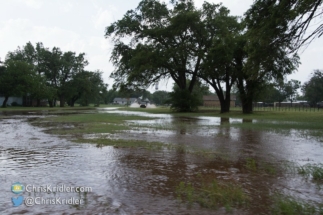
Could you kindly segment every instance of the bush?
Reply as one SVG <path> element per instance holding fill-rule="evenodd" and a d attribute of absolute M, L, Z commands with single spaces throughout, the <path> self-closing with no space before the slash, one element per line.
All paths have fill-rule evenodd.
<path fill-rule="evenodd" d="M 21 106 L 16 102 L 12 102 L 11 105 L 12 106 Z"/>
<path fill-rule="evenodd" d="M 198 106 L 200 102 L 200 100 L 199 95 L 195 92 L 190 92 L 186 89 L 182 90 L 184 89 L 175 88 L 173 92 L 169 93 L 169 97 L 170 97 L 169 101 L 167 101 L 167 103 L 171 103 L 171 109 L 172 109 L 179 112 L 191 112 L 196 111 L 198 110 Z"/>

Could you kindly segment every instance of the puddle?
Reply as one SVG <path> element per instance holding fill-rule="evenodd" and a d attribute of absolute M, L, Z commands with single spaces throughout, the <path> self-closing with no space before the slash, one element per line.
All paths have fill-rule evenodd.
<path fill-rule="evenodd" d="M 90 144 L 77 144 L 56 136 L 44 133 L 42 128 L 31 126 L 25 119 L 35 117 L 48 117 L 49 113 L 29 113 L 7 114 L 8 118 L 0 119 L 0 214 L 163 214 L 227 214 L 225 207 L 215 210 L 203 208 L 195 204 L 190 207 L 179 201 L 174 193 L 180 182 L 194 181 L 198 174 L 206 178 L 213 178 L 218 180 L 239 183 L 247 194 L 254 200 L 249 207 L 233 209 L 232 214 L 268 214 L 269 195 L 276 191 L 280 191 L 313 203 L 320 203 L 323 198 L 323 190 L 318 189 L 316 184 L 296 174 L 286 173 L 271 175 L 265 172 L 251 172 L 246 167 L 246 158 L 252 159 L 258 164 L 269 163 L 275 166 L 282 166 L 282 162 L 291 162 L 303 165 L 309 163 L 323 163 L 323 147 L 317 140 L 306 138 L 299 138 L 296 131 L 290 131 L 289 135 L 283 135 L 272 132 L 245 130 L 228 126 L 220 127 L 225 123 L 245 123 L 241 120 L 215 117 L 175 118 L 167 114 L 149 114 L 142 112 L 97 108 L 99 113 L 113 113 L 151 117 L 151 120 L 127 121 L 137 129 L 115 134 L 109 136 L 113 138 L 135 139 L 168 143 L 205 150 L 216 151 L 227 156 L 225 160 L 184 153 L 180 150 L 170 150 L 152 151 L 141 149 L 117 149 L 109 146 L 100 148 Z M 11 184 L 17 181 L 38 186 L 49 184 L 53 185 L 82 186 L 91 187 L 93 191 L 82 197 L 85 202 L 81 207 L 62 205 L 36 205 L 32 207 L 21 206 L 17 207 L 12 206 L 11 197 L 16 196 L 10 191 Z M 59 193 L 60 198 L 79 197 L 77 193 Z M 54 193 L 40 195 L 47 198 L 55 197 Z M 86 138 L 95 138 L 97 135 L 87 135 Z M 83 112 L 90 113 L 89 109 Z M 71 125 L 66 129 L 72 129 Z"/>

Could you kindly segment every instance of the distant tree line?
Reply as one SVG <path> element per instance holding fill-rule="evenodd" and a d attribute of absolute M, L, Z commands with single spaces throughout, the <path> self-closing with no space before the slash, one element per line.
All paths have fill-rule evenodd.
<path fill-rule="evenodd" d="M 285 76 L 295 71 L 299 64 L 299 58 L 296 51 L 302 43 L 301 38 L 311 19 L 302 21 L 306 13 L 312 9 L 316 10 L 323 1 L 275 1 L 257 0 L 242 18 L 230 15 L 228 9 L 220 4 L 215 4 L 204 2 L 201 8 L 195 8 L 193 0 L 171 0 L 172 7 L 157 0 L 142 0 L 136 9 L 128 11 L 123 18 L 106 27 L 105 38 L 112 38 L 115 45 L 110 59 L 116 68 L 111 77 L 115 79 L 115 87 L 122 88 L 146 88 L 162 79 L 171 79 L 177 84 L 177 90 L 172 94 L 171 98 L 176 110 L 181 111 L 196 111 L 196 97 L 194 90 L 198 82 L 206 83 L 213 88 L 219 99 L 221 106 L 221 112 L 229 112 L 232 88 L 236 88 L 241 102 L 243 113 L 253 113 L 253 103 L 264 94 L 264 90 L 269 86 L 281 92 L 282 96 L 290 100 L 295 99 L 294 91 L 301 84 L 296 81 L 284 82 Z M 179 98 L 185 98 L 179 102 Z"/>
<path fill-rule="evenodd" d="M 21 48 L 19 47 L 14 51 L 8 53 L 5 60 L 0 66 L 0 94 L 5 98 L 1 107 L 6 107 L 9 96 L 26 96 L 37 100 L 37 106 L 39 106 L 41 100 L 47 100 L 50 107 L 54 106 L 56 101 L 60 101 L 60 106 L 63 107 L 66 103 L 71 106 L 74 106 L 76 101 L 83 105 L 87 106 L 91 102 L 99 104 L 102 99 L 107 92 L 107 86 L 102 79 L 102 72 L 98 71 L 88 71 L 84 69 L 89 64 L 85 57 L 85 53 L 77 54 L 71 51 L 63 52 L 57 47 L 50 49 L 44 47 L 42 43 L 38 43 L 34 46 L 29 42 Z"/>

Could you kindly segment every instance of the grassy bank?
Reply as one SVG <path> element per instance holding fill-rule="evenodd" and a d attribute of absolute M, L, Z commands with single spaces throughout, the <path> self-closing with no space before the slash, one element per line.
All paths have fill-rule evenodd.
<path fill-rule="evenodd" d="M 12 111 L 43 111 L 60 110 L 64 111 L 75 110 L 94 109 L 98 108 L 117 107 L 121 108 L 125 106 L 109 105 L 100 105 L 99 107 L 95 107 L 95 105 L 93 104 L 88 105 L 90 106 L 80 106 L 76 105 L 75 107 L 65 106 L 66 107 L 61 107 L 57 106 L 53 107 L 45 106 L 47 107 L 31 107 L 13 106 L 9 106 L 4 108 L 0 107 L 0 112 L 5 111 L 3 112 Z"/>
<path fill-rule="evenodd" d="M 200 180 L 195 181 L 195 184 L 182 182 L 177 186 L 176 191 L 177 195 L 180 200 L 188 202 L 190 204 L 194 203 L 198 203 L 201 207 L 212 208 L 225 207 L 227 211 L 231 211 L 231 207 L 236 207 L 245 206 L 249 201 L 249 197 L 239 185 L 229 182 L 220 182 L 214 179 L 211 181 L 207 181 L 200 178 Z"/>
<path fill-rule="evenodd" d="M 116 148 L 128 148 L 133 153 L 137 150 L 156 150 L 166 154 L 174 152 L 187 155 L 191 158 L 209 161 L 213 168 L 224 167 L 224 171 L 228 172 L 228 168 L 237 168 L 242 175 L 250 175 L 251 177 L 264 176 L 273 180 L 284 175 L 285 171 L 278 163 L 270 163 L 251 157 L 244 158 L 235 162 L 215 149 L 203 149 L 197 144 L 195 148 L 184 145 L 155 142 L 153 137 L 146 139 L 152 141 L 136 140 L 136 136 L 127 135 L 127 130 L 139 130 L 139 137 L 145 129 L 152 131 L 166 130 L 195 129 L 203 128 L 225 130 L 231 131 L 226 127 L 238 127 L 242 129 L 251 129 L 266 130 L 270 129 L 285 130 L 297 129 L 300 133 L 310 131 L 322 136 L 323 118 L 323 112 L 312 112 L 296 113 L 291 111 L 281 112 L 255 112 L 254 114 L 244 115 L 239 111 L 232 111 L 223 115 L 217 111 L 208 109 L 193 113 L 174 113 L 166 107 L 153 109 L 133 108 L 120 108 L 126 111 L 139 111 L 155 114 L 156 118 L 133 115 L 125 115 L 114 113 L 97 113 L 93 111 L 78 112 L 71 114 L 66 110 L 66 114 L 37 119 L 30 119 L 32 124 L 48 128 L 47 132 L 72 137 L 73 141 L 80 143 L 93 143 L 98 147 L 109 146 Z M 254 188 L 240 178 L 242 182 L 229 179 L 223 179 L 218 177 L 220 173 L 202 172 L 200 176 L 190 176 L 178 182 L 173 188 L 172 192 L 189 205 L 196 204 L 208 208 L 224 208 L 228 211 L 247 210 L 250 205 L 257 207 L 257 198 L 253 197 Z M 264 194 L 267 212 L 271 210 L 272 214 L 294 214 L 295 210 L 301 214 L 321 214 L 321 209 L 315 206 L 282 196 L 269 201 L 269 194 Z M 322 166 L 305 165 L 297 167 L 289 167 L 294 173 L 293 177 L 298 174 L 302 175 L 306 178 L 313 179 L 316 184 L 322 181 Z M 202 126 L 197 121 L 188 118 L 206 116 L 245 119 L 238 123 L 231 123 L 228 119 L 218 125 Z M 128 120 L 136 121 L 156 119 L 160 119 L 158 114 L 169 114 L 182 120 L 171 120 L 166 123 L 136 124 Z M 120 139 L 125 136 L 129 139 Z"/>
<path fill-rule="evenodd" d="M 220 117 L 223 119 L 227 119 L 227 122 L 221 123 L 221 126 L 226 127 L 235 127 L 243 129 L 263 130 L 267 131 L 284 132 L 288 132 L 292 129 L 298 130 L 298 133 L 303 136 L 313 136 L 323 138 L 323 111 L 309 112 L 281 111 L 256 111 L 252 114 L 244 114 L 239 110 L 233 110 L 228 113 L 219 113 L 219 110 L 215 109 L 207 108 L 201 108 L 198 112 L 190 113 L 179 113 L 173 112 L 168 108 L 163 107 L 154 109 L 130 108 L 123 108 L 119 110 L 137 111 L 141 111 L 150 113 L 155 114 L 170 114 L 175 117 L 198 117 L 205 116 L 216 117 Z M 229 123 L 229 118 L 236 119 L 242 119 L 242 123 Z"/>
<path fill-rule="evenodd" d="M 46 127 L 50 127 L 48 132 L 56 134 L 76 134 L 80 137 L 84 134 L 109 133 L 113 134 L 122 130 L 126 130 L 131 129 L 130 125 L 125 120 L 146 120 L 151 118 L 139 116 L 125 116 L 116 114 L 104 113 L 93 113 L 87 114 L 79 113 L 81 114 L 62 115 L 55 117 L 50 117 L 43 119 L 38 119 L 32 122 L 35 125 Z"/>
<path fill-rule="evenodd" d="M 280 194 L 276 194 L 272 197 L 273 203 L 271 209 L 271 214 L 274 215 L 296 215 L 294 214 L 303 215 L 322 215 L 323 213 L 323 205 L 317 205 L 315 206 L 306 202 L 299 200 L 296 199 L 290 196 L 285 196 Z"/>
<path fill-rule="evenodd" d="M 219 109 L 207 108 L 200 108 L 198 112 L 186 113 L 177 113 L 170 110 L 169 107 L 147 108 L 134 108 L 124 107 L 119 110 L 138 111 L 159 114 L 171 114 L 175 116 L 185 116 L 189 117 L 208 116 L 220 117 L 229 118 L 233 118 L 261 120 L 277 120 L 282 121 L 305 122 L 319 122 L 323 120 L 323 111 L 309 112 L 299 112 L 286 110 L 286 111 L 255 111 L 251 114 L 243 114 L 241 109 L 233 109 L 228 113 L 220 113 Z"/>
<path fill-rule="evenodd" d="M 187 119 L 204 116 L 219 117 L 224 119 L 221 125 L 209 126 L 210 131 L 216 127 L 234 127 L 242 129 L 263 130 L 284 133 L 288 134 L 292 129 L 297 130 L 297 134 L 302 136 L 319 138 L 323 142 L 323 112 L 301 112 L 301 113 L 290 111 L 257 111 L 252 114 L 242 114 L 240 110 L 222 114 L 215 110 L 210 108 L 200 109 L 199 112 L 191 113 L 179 113 L 173 112 L 167 107 L 160 107 L 152 109 L 134 108 L 127 108 L 123 107 L 118 110 L 137 112 L 135 111 L 146 112 L 156 115 L 157 119 L 159 114 L 169 114 L 180 119 L 187 118 Z M 154 118 L 131 115 L 125 115 L 110 113 L 97 113 L 85 114 L 81 111 L 89 109 L 85 107 L 79 108 L 62 108 L 48 109 L 56 113 L 66 113 L 66 115 L 48 118 L 38 121 L 46 122 L 41 125 L 54 127 L 51 132 L 58 134 L 80 134 L 103 133 L 115 133 L 123 130 L 136 129 L 174 130 L 183 129 L 197 129 L 199 125 L 195 123 L 188 123 L 184 120 L 173 121 L 170 123 L 135 125 L 128 122 L 128 120 L 149 120 Z M 228 118 L 242 119 L 241 122 L 230 122 Z M 77 111 L 72 116 L 67 113 L 72 111 Z M 45 108 L 39 108 L 39 110 L 48 110 Z M 65 126 L 69 126 L 68 130 Z M 110 107 L 117 107 L 115 106 L 107 106 Z"/>
<path fill-rule="evenodd" d="M 200 107 L 199 112 L 185 113 L 178 113 L 171 111 L 169 107 L 160 106 L 156 108 L 132 108 L 123 106 L 109 105 L 100 105 L 98 108 L 116 107 L 120 109 L 118 110 L 137 111 L 146 112 L 156 114 L 171 114 L 175 116 L 193 117 L 204 116 L 210 116 L 221 117 L 246 119 L 253 120 L 276 120 L 280 121 L 303 122 L 321 122 L 323 119 L 323 111 L 318 111 L 312 112 L 308 111 L 295 111 L 291 110 L 277 111 L 269 110 L 265 111 L 259 110 L 255 110 L 253 114 L 243 114 L 241 110 L 233 107 L 229 113 L 223 113 L 221 114 L 219 109 L 215 108 L 210 108 Z M 66 111 L 73 110 L 96 109 L 93 104 L 89 106 L 85 107 L 78 106 L 74 107 L 16 107 L 12 107 L 0 108 L 0 112 L 5 111 L 44 111 L 57 110 Z"/>

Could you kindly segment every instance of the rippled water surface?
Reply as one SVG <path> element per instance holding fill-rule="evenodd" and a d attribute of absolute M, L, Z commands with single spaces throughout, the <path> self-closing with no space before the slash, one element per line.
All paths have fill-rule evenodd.
<path fill-rule="evenodd" d="M 269 214 L 266 210 L 267 197 L 271 192 L 279 191 L 296 196 L 304 200 L 320 204 L 323 198 L 322 189 L 317 189 L 317 184 L 304 180 L 301 176 L 284 174 L 277 176 L 269 176 L 265 174 L 256 174 L 245 171 L 243 160 L 248 157 L 260 162 L 269 162 L 275 165 L 279 165 L 283 162 L 291 162 L 299 164 L 318 163 L 323 163 L 323 144 L 313 138 L 301 137 L 293 129 L 286 134 L 270 132 L 249 130 L 220 125 L 224 123 L 245 123 L 241 120 L 214 117 L 176 118 L 166 114 L 151 114 L 140 112 L 121 111 L 109 109 L 97 109 L 100 114 L 111 113 L 128 114 L 152 117 L 152 120 L 129 121 L 136 129 L 117 134 L 118 138 L 154 141 L 182 145 L 207 150 L 214 150 L 226 155 L 228 161 L 224 162 L 214 159 L 206 158 L 193 154 L 184 153 L 180 150 L 169 150 L 151 151 L 143 149 L 122 149 L 109 146 L 101 148 L 91 144 L 77 144 L 63 138 L 45 133 L 42 128 L 32 126 L 27 119 L 33 117 L 47 117 L 49 112 L 30 112 L 7 114 L 6 118 L 0 120 L 0 214 L 202 214 L 227 214 L 224 208 L 216 210 L 202 208 L 194 204 L 190 207 L 176 199 L 175 190 L 179 183 L 193 178 L 198 173 L 221 180 L 239 182 L 249 195 L 260 203 L 246 208 L 232 210 L 234 214 Z M 11 184 L 18 181 L 26 185 L 31 184 L 36 186 L 47 185 L 57 186 L 62 185 L 77 187 L 87 186 L 92 188 L 92 192 L 85 193 L 31 193 L 30 196 L 40 196 L 44 198 L 52 198 L 56 197 L 67 198 L 73 197 L 83 199 L 83 204 L 79 206 L 59 205 L 36 205 L 30 208 L 24 205 L 17 207 L 12 206 L 11 197 L 16 197 L 11 191 Z M 91 110 L 86 113 L 91 114 Z"/>

